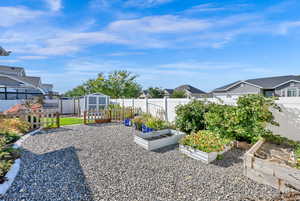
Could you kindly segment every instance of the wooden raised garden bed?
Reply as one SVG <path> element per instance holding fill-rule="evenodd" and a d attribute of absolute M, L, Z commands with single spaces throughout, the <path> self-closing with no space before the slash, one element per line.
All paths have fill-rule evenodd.
<path fill-rule="evenodd" d="M 207 164 L 208 164 L 214 161 L 218 156 L 219 155 L 221 155 L 231 149 L 233 145 L 233 143 L 227 146 L 226 146 L 224 150 L 219 152 L 211 152 L 209 153 L 198 150 L 193 148 L 189 146 L 181 145 L 179 146 L 179 150 L 186 155 L 194 159 L 199 160 Z"/>
<path fill-rule="evenodd" d="M 244 175 L 258 182 L 264 184 L 269 185 L 283 192 L 287 192 L 296 190 L 300 190 L 300 170 L 285 164 L 285 160 L 289 160 L 288 153 L 284 153 L 286 149 L 279 146 L 273 145 L 265 140 L 260 140 L 245 154 L 244 163 Z M 266 152 L 271 154 L 272 157 L 267 157 Z"/>
<path fill-rule="evenodd" d="M 141 133 L 137 135 L 134 136 L 134 141 L 139 145 L 147 150 L 153 150 L 168 146 L 170 145 L 177 144 L 180 139 L 185 136 L 185 133 L 178 131 L 170 129 L 165 129 L 165 130 L 150 132 L 152 133 Z"/>

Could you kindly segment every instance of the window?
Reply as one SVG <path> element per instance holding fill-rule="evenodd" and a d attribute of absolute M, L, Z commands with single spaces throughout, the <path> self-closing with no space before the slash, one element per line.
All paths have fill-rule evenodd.
<path fill-rule="evenodd" d="M 287 96 L 290 97 L 296 97 L 297 95 L 297 89 L 295 88 L 289 88 L 287 91 Z"/>
<path fill-rule="evenodd" d="M 265 90 L 265 95 L 266 97 L 270 97 L 274 96 L 274 91 L 270 90 L 266 91 Z"/>
<path fill-rule="evenodd" d="M 104 105 L 106 104 L 106 97 L 99 97 L 99 104 Z"/>
<path fill-rule="evenodd" d="M 97 97 L 89 97 L 89 104 L 97 104 Z"/>
<path fill-rule="evenodd" d="M 242 84 L 239 86 L 244 87 L 244 83 L 240 83 Z"/>

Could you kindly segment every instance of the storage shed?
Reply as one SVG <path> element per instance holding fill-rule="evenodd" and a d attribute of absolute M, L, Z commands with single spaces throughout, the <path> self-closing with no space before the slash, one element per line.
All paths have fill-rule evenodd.
<path fill-rule="evenodd" d="M 110 101 L 110 97 L 101 93 L 92 93 L 94 94 L 89 94 L 79 98 L 79 104 L 80 112 L 82 115 L 84 111 L 91 111 L 89 110 L 98 111 L 104 109 L 108 107 Z"/>

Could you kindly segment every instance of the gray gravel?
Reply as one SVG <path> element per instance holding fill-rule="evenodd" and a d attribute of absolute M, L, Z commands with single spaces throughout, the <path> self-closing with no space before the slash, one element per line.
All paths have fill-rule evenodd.
<path fill-rule="evenodd" d="M 224 159 L 208 165 L 187 157 L 179 152 L 177 147 L 170 147 L 153 152 L 146 151 L 134 143 L 132 135 L 134 131 L 130 128 L 114 124 L 95 126 L 71 126 L 54 130 L 47 133 L 35 135 L 26 140 L 22 157 L 21 171 L 10 189 L 2 199 L 6 201 L 14 200 L 33 201 L 92 200 L 96 201 L 100 200 L 151 201 L 169 201 L 184 200 L 188 201 L 219 200 L 244 200 L 248 197 L 255 198 L 264 197 L 276 194 L 275 190 L 267 186 L 258 184 L 243 176 L 242 156 L 243 152 L 239 150 L 233 150 L 225 154 Z"/>

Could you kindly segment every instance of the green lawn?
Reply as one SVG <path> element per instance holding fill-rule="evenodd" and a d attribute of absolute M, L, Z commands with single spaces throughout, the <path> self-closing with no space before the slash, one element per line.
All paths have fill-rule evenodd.
<path fill-rule="evenodd" d="M 68 125 L 79 124 L 83 124 L 83 120 L 82 118 L 72 117 L 61 117 L 60 120 L 60 124 L 61 126 Z"/>

